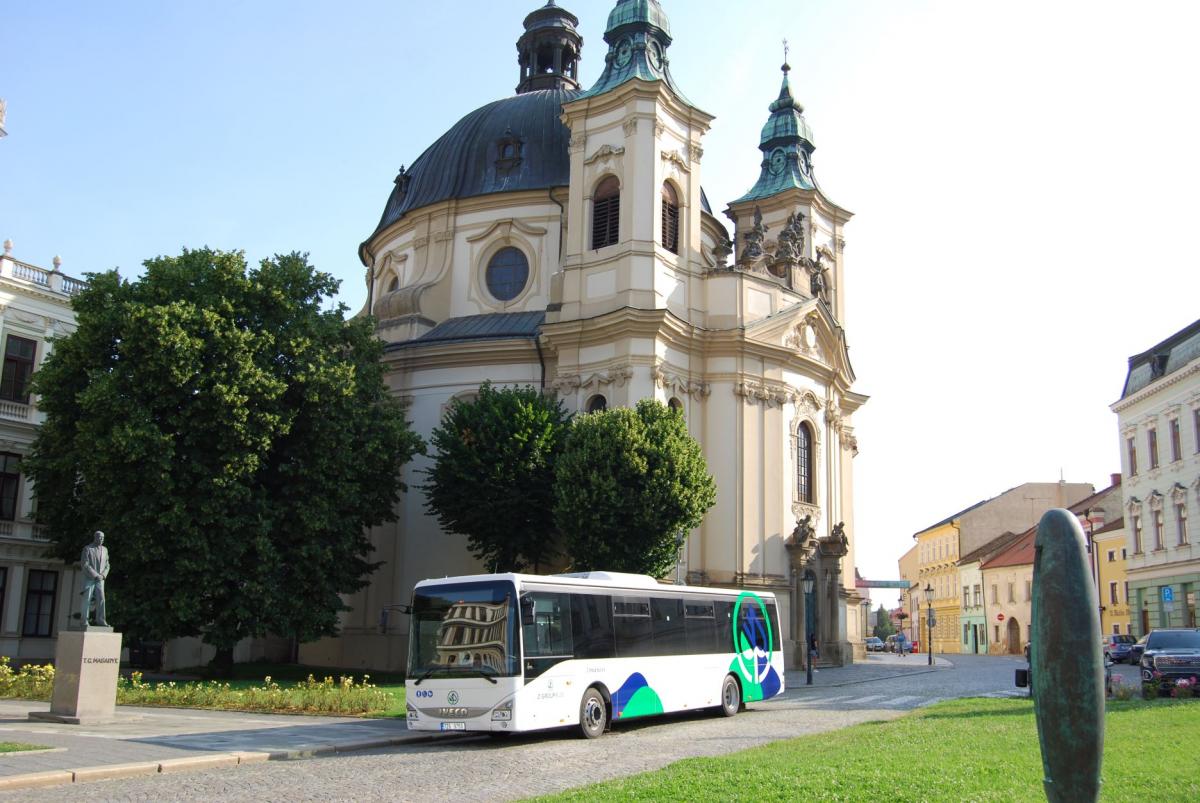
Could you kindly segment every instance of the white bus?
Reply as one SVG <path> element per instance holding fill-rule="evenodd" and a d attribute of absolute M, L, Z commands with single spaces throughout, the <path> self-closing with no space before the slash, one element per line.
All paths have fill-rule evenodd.
<path fill-rule="evenodd" d="M 513 574 L 474 575 L 422 581 L 413 590 L 407 682 L 407 725 L 412 730 L 510 732 L 574 726 L 587 738 L 597 737 L 616 722 L 648 715 L 710 707 L 732 717 L 746 703 L 770 698 L 784 691 L 784 670 L 777 604 L 770 592 L 663 585 L 644 575 L 595 572 L 552 576 Z"/>

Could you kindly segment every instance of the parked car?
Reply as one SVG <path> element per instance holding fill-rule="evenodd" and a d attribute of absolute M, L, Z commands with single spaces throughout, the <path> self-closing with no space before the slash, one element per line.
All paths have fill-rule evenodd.
<path fill-rule="evenodd" d="M 1138 639 L 1131 647 L 1129 659 L 1131 665 L 1140 665 L 1140 660 L 1144 651 L 1148 636 L 1148 634 Z"/>
<path fill-rule="evenodd" d="M 1154 629 L 1144 638 L 1145 644 L 1140 660 L 1141 675 L 1143 684 L 1158 678 L 1171 682 L 1200 676 L 1200 629 Z"/>
<path fill-rule="evenodd" d="M 887 637 L 884 648 L 886 652 L 900 653 L 900 644 L 903 644 L 905 653 L 910 653 L 914 651 L 914 643 L 908 640 L 904 634 L 894 634 Z"/>
<path fill-rule="evenodd" d="M 866 650 L 869 652 L 881 652 L 885 651 L 885 644 L 883 640 L 877 637 L 872 636 L 865 639 Z"/>
<path fill-rule="evenodd" d="M 1105 659 L 1117 663 L 1121 663 L 1130 659 L 1132 648 L 1136 641 L 1133 636 L 1110 634 L 1103 637 L 1102 644 Z"/>

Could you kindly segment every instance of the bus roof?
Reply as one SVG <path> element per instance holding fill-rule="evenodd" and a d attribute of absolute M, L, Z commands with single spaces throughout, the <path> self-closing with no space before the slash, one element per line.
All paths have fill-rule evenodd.
<path fill-rule="evenodd" d="M 665 592 L 691 592 L 734 596 L 745 590 L 752 590 L 761 596 L 774 598 L 773 592 L 766 589 L 724 588 L 661 583 L 649 576 L 629 573 L 598 571 L 549 575 L 538 575 L 518 573 L 501 573 L 453 576 L 421 580 L 416 584 L 415 589 L 437 585 L 506 580 L 520 586 L 528 584 L 599 588 L 614 590 Z"/>

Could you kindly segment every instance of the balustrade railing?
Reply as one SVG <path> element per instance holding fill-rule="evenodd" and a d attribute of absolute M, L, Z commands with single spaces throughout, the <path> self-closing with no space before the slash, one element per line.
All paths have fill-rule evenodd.
<path fill-rule="evenodd" d="M 31 405 L 5 400 L 0 400 L 0 418 L 22 421 L 27 421 L 31 420 L 32 409 Z"/>
<path fill-rule="evenodd" d="M 50 271 L 33 265 L 15 260 L 13 260 L 13 276 L 43 286 L 49 286 L 49 277 Z"/>

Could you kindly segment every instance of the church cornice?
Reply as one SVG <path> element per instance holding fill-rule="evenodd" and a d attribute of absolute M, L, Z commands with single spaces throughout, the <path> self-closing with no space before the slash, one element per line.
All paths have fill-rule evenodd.
<path fill-rule="evenodd" d="M 660 81 L 646 81 L 640 78 L 632 78 L 619 86 L 600 95 L 585 96 L 563 104 L 562 122 L 577 133 L 572 123 L 582 118 L 601 115 L 609 112 L 622 110 L 639 100 L 653 101 L 678 120 L 700 130 L 701 134 L 708 131 L 715 116 L 680 100 Z"/>

